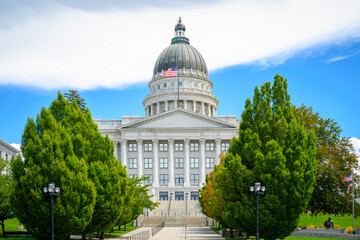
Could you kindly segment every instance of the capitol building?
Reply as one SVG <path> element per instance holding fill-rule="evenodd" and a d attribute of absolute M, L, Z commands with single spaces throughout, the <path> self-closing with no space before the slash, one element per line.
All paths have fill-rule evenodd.
<path fill-rule="evenodd" d="M 156 195 L 156 200 L 164 201 L 169 200 L 184 200 L 187 195 L 189 200 L 199 200 L 199 190 L 205 182 L 206 175 L 210 173 L 219 162 L 219 155 L 228 149 L 231 139 L 238 136 L 238 130 L 239 122 L 234 115 L 217 116 L 218 99 L 211 91 L 213 84 L 209 77 L 206 64 L 202 56 L 190 43 L 185 34 L 186 29 L 180 18 L 175 27 L 175 32 L 170 45 L 161 52 L 155 63 L 151 80 L 148 84 L 150 93 L 143 99 L 143 103 L 145 112 L 144 117 L 136 116 L 122 116 L 120 120 L 107 120 L 95 119 L 99 130 L 103 135 L 107 135 L 114 141 L 116 158 L 126 166 L 129 176 L 145 176 L 149 177 L 148 181 L 151 185 L 151 192 Z M 171 69 L 177 69 L 175 75 L 167 75 Z"/>

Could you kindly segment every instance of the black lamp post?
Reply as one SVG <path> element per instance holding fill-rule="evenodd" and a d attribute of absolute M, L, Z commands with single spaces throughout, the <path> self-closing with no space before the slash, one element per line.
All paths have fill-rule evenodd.
<path fill-rule="evenodd" d="M 53 202 L 54 198 L 58 197 L 60 191 L 60 187 L 55 187 L 55 184 L 52 182 L 50 182 L 48 186 L 49 187 L 44 187 L 43 191 L 44 191 L 45 196 L 46 196 L 50 197 L 51 205 L 51 212 L 52 230 L 52 240 L 54 240 L 54 221 L 53 206 Z"/>
<path fill-rule="evenodd" d="M 260 182 L 256 182 L 254 186 L 250 186 L 250 190 L 251 194 L 256 196 L 256 200 L 257 204 L 256 209 L 257 213 L 256 224 L 256 240 L 257 240 L 261 239 L 259 237 L 259 196 L 264 195 L 265 195 L 265 186 L 261 186 L 261 184 Z"/>
<path fill-rule="evenodd" d="M 189 193 L 187 192 L 185 195 L 186 206 L 185 219 L 185 239 L 187 239 L 187 231 L 186 233 L 187 229 L 187 213 L 188 215 L 187 210 L 187 202 Z"/>

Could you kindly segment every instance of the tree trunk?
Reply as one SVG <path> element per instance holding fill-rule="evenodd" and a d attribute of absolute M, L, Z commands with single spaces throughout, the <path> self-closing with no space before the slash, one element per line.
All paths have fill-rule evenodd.
<path fill-rule="evenodd" d="M 82 237 L 81 240 L 86 240 L 86 234 L 84 233 L 82 233 Z"/>
<path fill-rule="evenodd" d="M 118 228 L 119 232 L 121 229 L 121 225 L 118 226 L 119 230 Z"/>
<path fill-rule="evenodd" d="M 4 223 L 4 219 L 1 219 L 2 230 L 3 234 L 3 238 L 6 238 L 5 227 Z"/>
<path fill-rule="evenodd" d="M 233 231 L 233 229 L 231 229 L 230 237 L 231 239 L 234 238 Z"/>
<path fill-rule="evenodd" d="M 104 233 L 105 232 L 101 232 L 100 235 L 99 240 L 104 240 L 104 235 L 103 237 Z"/>
<path fill-rule="evenodd" d="M 66 236 L 66 240 L 70 240 L 70 236 Z"/>

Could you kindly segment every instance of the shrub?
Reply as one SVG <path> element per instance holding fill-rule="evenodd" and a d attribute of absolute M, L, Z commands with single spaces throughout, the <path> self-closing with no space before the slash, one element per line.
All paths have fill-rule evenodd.
<path fill-rule="evenodd" d="M 306 229 L 307 225 L 308 224 L 300 224 L 299 223 L 298 228 L 305 229 Z"/>
<path fill-rule="evenodd" d="M 338 224 L 334 224 L 334 229 L 341 229 L 340 225 Z"/>
<path fill-rule="evenodd" d="M 345 234 L 352 234 L 353 232 L 353 228 L 350 226 L 345 229 Z"/>

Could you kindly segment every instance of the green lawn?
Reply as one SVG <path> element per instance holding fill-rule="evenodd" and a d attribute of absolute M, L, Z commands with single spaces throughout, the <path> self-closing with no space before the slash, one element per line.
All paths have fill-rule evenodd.
<path fill-rule="evenodd" d="M 112 238 L 119 237 L 129 232 L 134 230 L 136 228 L 132 226 L 132 223 L 128 223 L 126 229 L 128 231 L 124 231 L 124 226 L 121 226 L 121 230 L 118 230 L 118 226 L 114 228 L 114 232 L 110 233 L 110 231 L 105 232 L 104 238 Z M 17 229 L 17 228 L 19 225 L 19 220 L 15 218 L 12 219 L 9 219 L 5 221 L 5 231 L 22 231 Z M 0 239 L 13 240 L 35 240 L 35 238 L 15 238 L 17 237 L 11 238 L 2 238 L 2 229 L 0 226 L 0 235 L 1 233 Z M 25 230 L 26 229 L 22 230 L 25 231 Z M 95 234 L 92 235 L 95 236 Z"/>
<path fill-rule="evenodd" d="M 326 215 L 312 216 L 306 216 L 304 215 L 300 217 L 299 225 L 300 224 L 306 224 L 307 226 L 314 225 L 315 227 L 322 226 L 323 226 L 324 223 L 330 216 L 335 225 L 341 225 L 339 226 L 345 228 L 351 226 L 352 226 L 352 217 L 351 215 L 343 216 Z M 360 218 L 355 218 L 355 225 L 354 223 L 355 229 L 359 224 L 360 226 Z"/>

